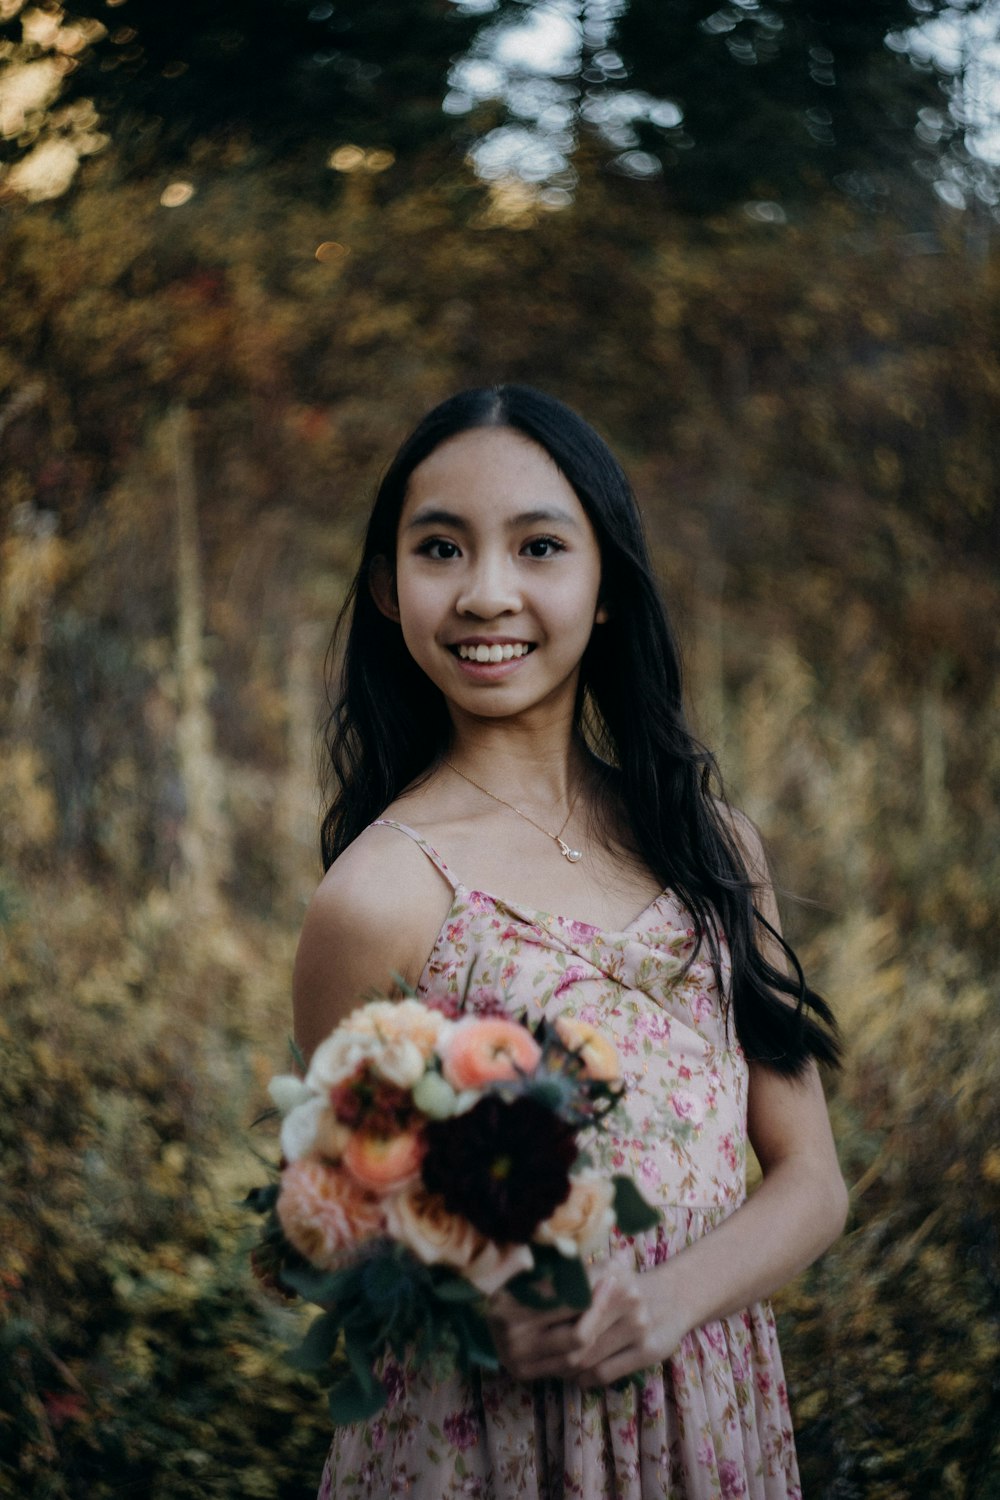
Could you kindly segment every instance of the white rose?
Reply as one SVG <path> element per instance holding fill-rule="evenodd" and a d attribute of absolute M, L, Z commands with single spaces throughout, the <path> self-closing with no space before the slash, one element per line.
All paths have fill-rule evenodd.
<path fill-rule="evenodd" d="M 288 1162 L 294 1162 L 311 1153 L 314 1149 L 322 1115 L 327 1109 L 325 1101 L 314 1094 L 304 1102 L 294 1107 L 283 1120 L 280 1136 L 282 1152 Z"/>
<path fill-rule="evenodd" d="M 369 1060 L 381 1050 L 381 1044 L 373 1034 L 363 1035 L 339 1028 L 319 1044 L 313 1056 L 306 1077 L 306 1084 L 318 1093 L 323 1093 L 352 1075 L 360 1064 Z"/>
<path fill-rule="evenodd" d="M 338 1121 L 323 1099 L 314 1096 L 294 1108 L 283 1120 L 280 1139 L 283 1154 L 289 1163 L 310 1155 L 319 1155 L 338 1161 L 351 1135 L 350 1130 Z"/>
<path fill-rule="evenodd" d="M 293 1109 L 313 1097 L 313 1091 L 300 1079 L 295 1075 L 286 1074 L 273 1077 L 268 1086 L 268 1092 L 273 1102 L 282 1115 L 287 1115 Z"/>
<path fill-rule="evenodd" d="M 425 1071 L 425 1059 L 419 1047 L 409 1039 L 398 1039 L 386 1043 L 373 1058 L 373 1067 L 378 1076 L 402 1089 L 409 1090 L 421 1079 Z"/>

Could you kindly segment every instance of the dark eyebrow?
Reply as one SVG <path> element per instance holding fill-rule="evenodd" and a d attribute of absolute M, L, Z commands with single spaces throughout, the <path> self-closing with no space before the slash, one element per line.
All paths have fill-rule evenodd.
<path fill-rule="evenodd" d="M 579 529 L 579 524 L 571 514 L 557 507 L 537 509 L 521 513 L 511 518 L 507 528 L 514 530 L 527 525 L 550 523 Z M 467 522 L 460 516 L 441 508 L 425 507 L 417 511 L 407 524 L 406 530 L 420 529 L 429 526 L 439 526 L 454 530 L 468 530 Z"/>

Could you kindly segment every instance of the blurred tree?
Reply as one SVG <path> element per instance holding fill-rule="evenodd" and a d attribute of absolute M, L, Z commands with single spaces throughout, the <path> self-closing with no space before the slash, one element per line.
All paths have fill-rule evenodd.
<path fill-rule="evenodd" d="M 41 152 L 41 197 L 65 191 L 78 159 L 112 139 L 122 168 L 141 173 L 186 161 L 195 143 L 216 142 L 228 168 L 282 162 L 300 191 L 322 192 L 337 147 L 368 151 L 368 170 L 425 159 L 432 146 L 457 159 L 469 145 L 491 144 L 494 176 L 524 174 L 564 185 L 581 134 L 597 138 L 610 167 L 628 177 L 661 177 L 673 205 L 695 214 L 712 213 L 740 199 L 769 203 L 807 198 L 833 185 L 867 207 L 883 207 L 892 188 L 898 206 L 929 182 L 949 179 L 939 164 L 963 156 L 963 76 L 976 59 L 917 43 L 937 21 L 960 27 L 979 12 L 978 49 L 999 24 L 990 0 L 817 0 L 807 6 L 799 0 L 727 0 L 710 13 L 704 0 L 501 0 L 492 6 L 467 0 L 391 0 L 374 8 L 363 0 L 220 0 L 209 7 L 187 0 L 166 7 L 152 0 L 74 0 L 68 12 L 55 0 L 29 10 L 22 0 L 5 0 L 0 12 L 0 148 L 10 161 Z M 511 49 L 512 32 L 529 40 Z M 516 148 L 527 131 L 529 151 Z"/>
<path fill-rule="evenodd" d="M 6 0 L 0 14 L 0 106 L 0 136 L 7 137 L 6 156 L 16 160 L 38 144 L 40 132 L 64 132 L 68 112 L 88 104 L 116 144 L 117 157 L 125 171 L 142 172 L 186 160 L 194 143 L 211 138 L 229 149 L 229 162 L 256 167 L 277 160 L 299 169 L 300 187 L 327 183 L 330 152 L 345 143 L 379 150 L 375 170 L 451 136 L 454 126 L 440 107 L 452 58 L 467 45 L 478 21 L 446 0 L 392 0 L 375 7 L 358 0 L 272 0 L 220 0 L 207 7 L 196 0 L 178 0 L 169 6 L 148 0 L 73 0 L 69 13 L 53 2 L 44 11 L 24 9 L 23 0 Z"/>
<path fill-rule="evenodd" d="M 897 209 L 915 197 L 927 203 L 923 182 L 942 180 L 941 159 L 963 153 L 963 73 L 974 62 L 953 39 L 948 47 L 924 45 L 936 22 L 960 30 L 974 13 L 982 12 L 978 49 L 1000 28 L 1000 12 L 987 0 L 815 0 L 807 5 L 798 0 L 724 0 L 714 11 L 702 0 L 584 0 L 558 8 L 565 28 L 571 23 L 577 38 L 554 47 L 548 74 L 542 53 L 512 43 L 512 34 L 549 7 L 504 0 L 473 48 L 478 61 L 490 60 L 495 72 L 461 74 L 468 105 L 492 92 L 505 96 L 519 126 L 535 136 L 534 163 L 542 162 L 547 138 L 555 171 L 568 160 L 567 137 L 588 133 L 600 143 L 612 168 L 628 177 L 661 179 L 673 205 L 693 214 L 710 214 L 741 200 L 805 201 L 834 186 L 868 208 L 885 208 L 891 192 Z"/>

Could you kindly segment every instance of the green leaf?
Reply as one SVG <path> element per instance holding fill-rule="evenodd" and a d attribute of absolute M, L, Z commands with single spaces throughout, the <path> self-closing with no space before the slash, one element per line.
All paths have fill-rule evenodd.
<path fill-rule="evenodd" d="M 499 1369 L 499 1361 L 493 1338 L 486 1320 L 479 1314 L 466 1306 L 462 1306 L 454 1311 L 461 1314 L 461 1322 L 457 1330 L 461 1355 L 465 1364 L 493 1371 Z"/>
<path fill-rule="evenodd" d="M 407 1273 L 397 1256 L 390 1252 L 374 1256 L 365 1262 L 361 1271 L 361 1286 L 366 1299 L 377 1306 L 386 1302 L 395 1302 L 406 1297 L 409 1291 Z"/>
<path fill-rule="evenodd" d="M 615 1175 L 612 1180 L 615 1188 L 614 1209 L 617 1226 L 623 1233 L 631 1235 L 652 1229 L 660 1221 L 662 1216 L 659 1210 L 651 1206 L 643 1197 L 631 1179 L 621 1175 Z"/>
<path fill-rule="evenodd" d="M 344 1425 L 367 1419 L 383 1408 L 386 1402 L 386 1392 L 380 1381 L 374 1381 L 371 1389 L 366 1390 L 353 1374 L 336 1384 L 328 1393 L 328 1406 L 331 1419 L 335 1425 Z"/>
<path fill-rule="evenodd" d="M 307 1065 L 303 1054 L 294 1037 L 289 1036 L 288 1041 L 289 1050 L 294 1063 L 301 1076 L 304 1076 L 307 1071 Z"/>
<path fill-rule="evenodd" d="M 285 1289 L 296 1292 L 306 1300 L 322 1305 L 337 1300 L 340 1289 L 341 1277 L 334 1273 L 319 1270 L 310 1266 L 282 1268 L 278 1280 Z"/>
<path fill-rule="evenodd" d="M 534 1267 L 529 1271 L 520 1273 L 508 1282 L 505 1289 L 525 1306 L 540 1310 L 547 1310 L 563 1305 L 556 1284 L 557 1263 L 563 1259 L 553 1247 L 533 1245 Z"/>
<path fill-rule="evenodd" d="M 591 1288 L 584 1268 L 578 1257 L 566 1257 L 559 1254 L 552 1271 L 553 1281 L 560 1300 L 565 1306 L 581 1310 L 591 1306 Z"/>
<path fill-rule="evenodd" d="M 482 1294 L 472 1283 L 459 1276 L 450 1276 L 432 1285 L 434 1296 L 441 1301 L 448 1303 L 469 1303 L 479 1300 Z"/>
<path fill-rule="evenodd" d="M 253 1188 L 242 1201 L 243 1206 L 258 1214 L 263 1214 L 270 1211 L 277 1199 L 279 1191 L 279 1185 L 276 1183 L 265 1186 Z"/>
<path fill-rule="evenodd" d="M 320 1373 L 326 1370 L 337 1347 L 341 1330 L 341 1320 L 335 1312 L 328 1312 L 321 1315 L 312 1323 L 300 1345 L 288 1353 L 287 1361 L 293 1368 L 310 1373 Z"/>
<path fill-rule="evenodd" d="M 250 1123 L 250 1129 L 255 1128 L 266 1121 L 279 1117 L 280 1112 L 277 1108 L 272 1106 L 259 1113 Z"/>
<path fill-rule="evenodd" d="M 504 1289 L 523 1305 L 538 1310 L 548 1310 L 559 1306 L 559 1299 L 553 1290 L 547 1290 L 543 1281 L 536 1272 L 523 1272 L 511 1279 Z"/>
<path fill-rule="evenodd" d="M 351 1329 L 346 1332 L 344 1344 L 346 1354 L 353 1376 L 364 1391 L 371 1391 L 377 1382 L 372 1368 L 373 1352 L 371 1343 L 366 1337 L 360 1336 L 356 1330 Z M 374 1354 L 380 1353 L 382 1349 L 375 1349 Z"/>

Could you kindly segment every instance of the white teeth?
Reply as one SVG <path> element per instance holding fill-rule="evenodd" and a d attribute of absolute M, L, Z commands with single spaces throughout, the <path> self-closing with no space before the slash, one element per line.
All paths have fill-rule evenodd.
<path fill-rule="evenodd" d="M 475 645 L 458 644 L 457 653 L 460 659 L 484 663 L 496 663 L 522 657 L 528 653 L 531 647 L 527 644 L 498 644 L 488 645 L 484 643 Z"/>

